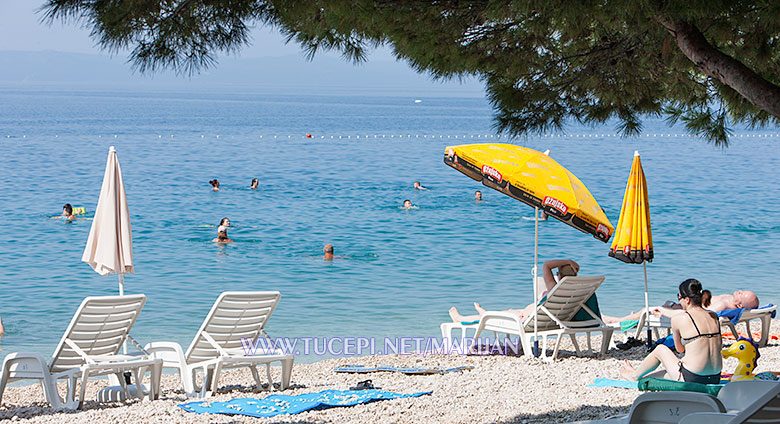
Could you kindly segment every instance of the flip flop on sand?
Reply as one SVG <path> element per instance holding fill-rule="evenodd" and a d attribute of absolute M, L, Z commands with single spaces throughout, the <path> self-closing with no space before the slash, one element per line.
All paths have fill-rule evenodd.
<path fill-rule="evenodd" d="M 643 346 L 644 342 L 641 340 L 637 339 L 633 337 L 629 337 L 624 343 L 620 343 L 616 344 L 616 347 L 621 350 L 628 350 L 634 347 Z"/>
<path fill-rule="evenodd" d="M 363 381 L 358 382 L 356 386 L 352 387 L 350 387 L 350 390 L 364 390 L 381 389 L 381 387 L 376 387 L 372 384 L 372 380 L 368 379 Z"/>

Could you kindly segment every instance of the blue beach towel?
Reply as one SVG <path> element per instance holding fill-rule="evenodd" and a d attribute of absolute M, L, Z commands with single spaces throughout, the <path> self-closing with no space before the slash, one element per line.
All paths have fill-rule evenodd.
<path fill-rule="evenodd" d="M 743 312 L 744 312 L 745 308 L 739 308 L 735 309 L 728 309 L 721 311 L 717 313 L 719 317 L 727 317 L 732 323 L 736 325 L 739 321 Z M 773 304 L 769 304 L 755 309 L 757 311 L 768 308 L 775 306 Z M 775 318 L 777 310 L 771 312 L 771 318 Z"/>
<path fill-rule="evenodd" d="M 176 405 L 186 411 L 201 414 L 209 413 L 213 414 L 242 415 L 260 418 L 272 417 L 283 414 L 296 414 L 316 408 L 328 407 L 351 406 L 381 400 L 414 397 L 430 394 L 433 392 L 421 392 L 410 394 L 404 394 L 375 390 L 344 391 L 334 390 L 327 390 L 316 393 L 311 393 L 294 396 L 275 394 L 262 399 L 246 398 L 234 399 L 224 402 L 214 402 L 200 401 Z"/>
<path fill-rule="evenodd" d="M 611 387 L 631 389 L 638 390 L 638 383 L 630 381 L 604 378 L 596 378 L 593 383 L 586 386 L 587 387 Z"/>

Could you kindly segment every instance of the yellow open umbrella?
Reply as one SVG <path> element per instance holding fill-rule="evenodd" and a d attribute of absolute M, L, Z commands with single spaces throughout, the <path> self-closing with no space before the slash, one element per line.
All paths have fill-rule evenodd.
<path fill-rule="evenodd" d="M 638 151 L 635 151 L 632 165 L 625 192 L 617 229 L 616 228 L 609 256 L 627 263 L 643 264 L 644 271 L 645 291 L 646 323 L 649 323 L 649 307 L 646 263 L 652 261 L 654 257 L 647 185 Z M 651 332 L 648 324 L 648 347 L 652 343 Z"/>
<path fill-rule="evenodd" d="M 477 181 L 481 181 L 485 185 L 523 202 L 535 208 L 535 238 L 533 275 L 534 279 L 534 300 L 538 303 L 536 285 L 538 254 L 538 210 L 542 209 L 549 215 L 604 242 L 608 241 L 614 229 L 603 211 L 584 184 L 572 173 L 549 156 L 549 151 L 542 153 L 532 149 L 510 144 L 476 144 L 446 147 L 444 161 L 448 165 Z M 537 342 L 535 342 L 535 355 L 538 351 Z M 534 325 L 536 335 L 536 315 Z"/>

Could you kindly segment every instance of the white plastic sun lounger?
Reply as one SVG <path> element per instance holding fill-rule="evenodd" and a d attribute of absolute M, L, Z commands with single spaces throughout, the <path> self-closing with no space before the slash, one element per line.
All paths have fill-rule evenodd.
<path fill-rule="evenodd" d="M 602 333 L 601 354 L 606 353 L 609 346 L 614 328 L 604 323 L 598 315 L 584 304 L 595 292 L 604 280 L 604 276 L 587 277 L 583 276 L 564 277 L 537 305 L 538 322 L 537 324 L 538 334 L 542 341 L 541 352 L 545 354 L 549 337 L 557 338 L 550 360 L 556 360 L 563 336 L 569 335 L 578 356 L 582 355 L 575 334 L 587 333 L 588 351 L 593 351 L 591 344 L 591 333 L 596 332 Z M 518 335 L 525 354 L 530 354 L 534 335 L 534 320 L 532 315 L 522 320 L 518 315 L 507 312 L 496 312 L 488 311 L 482 315 L 475 331 L 472 348 L 483 331 L 492 331 L 496 334 Z M 460 328 L 458 323 L 446 323 L 442 326 L 443 336 L 451 344 L 449 330 Z M 571 321 L 580 309 L 586 310 L 592 319 L 584 321 Z"/>
<path fill-rule="evenodd" d="M 580 421 L 571 424 L 596 424 L 673 423 L 686 424 L 753 423 L 780 423 L 780 383 L 773 381 L 735 381 L 725 385 L 715 397 L 708 394 L 682 391 L 650 392 L 638 396 L 634 402 L 628 415 L 618 416 L 602 420 Z M 748 417 L 774 417 L 767 421 L 744 421 Z M 738 416 L 742 420 L 732 421 Z"/>
<path fill-rule="evenodd" d="M 754 309 L 748 309 L 744 310 L 737 324 L 744 323 L 748 336 L 748 338 L 753 339 L 753 335 L 750 326 L 750 321 L 756 320 L 760 320 L 761 326 L 761 336 L 758 342 L 759 347 L 763 347 L 767 345 L 769 337 L 769 333 L 771 324 L 771 315 L 776 311 L 777 307 L 774 305 L 769 307 L 762 307 Z M 727 326 L 737 338 L 738 333 L 736 327 L 730 320 L 724 317 L 720 317 L 720 323 L 721 327 Z"/>
<path fill-rule="evenodd" d="M 254 345 L 259 337 L 266 337 L 264 327 L 282 296 L 276 291 L 259 291 L 255 292 L 223 292 L 217 299 L 186 352 L 182 348 L 177 342 L 155 342 L 147 344 L 144 348 L 157 358 L 163 359 L 165 367 L 178 369 L 184 390 L 188 397 L 209 397 L 217 390 L 222 369 L 249 367 L 259 390 L 261 385 L 256 365 L 265 364 L 270 390 L 273 386 L 270 370 L 270 363 L 278 361 L 282 366 L 282 378 L 279 389 L 283 390 L 289 386 L 294 357 L 277 349 L 272 350 L 260 348 L 257 352 L 248 352 L 247 348 Z M 199 387 L 196 383 L 196 374 L 199 370 L 203 372 L 203 384 Z"/>
<path fill-rule="evenodd" d="M 680 422 L 680 424 L 757 424 L 780 423 L 780 383 L 769 381 L 764 382 L 733 382 L 726 386 L 737 383 L 762 383 L 759 385 L 753 385 L 752 387 L 755 393 L 750 394 L 750 404 L 736 412 L 718 413 L 710 412 L 696 413 L 685 416 Z M 766 388 L 762 392 L 758 392 L 760 388 Z"/>
<path fill-rule="evenodd" d="M 141 295 L 89 297 L 84 299 L 72 319 L 48 364 L 39 353 L 11 353 L 4 359 L 0 387 L 0 400 L 8 382 L 24 379 L 39 379 L 47 401 L 54 408 L 80 409 L 83 405 L 88 377 L 116 375 L 127 397 L 131 396 L 122 374 L 126 371 L 133 371 L 137 387 L 141 386 L 140 379 L 148 368 L 151 372 L 149 399 L 158 398 L 162 360 L 139 356 L 119 355 L 119 351 L 145 303 L 146 297 Z M 57 381 L 66 378 L 68 385 L 66 397 L 62 400 L 57 389 Z M 79 398 L 75 397 L 76 380 L 80 375 L 81 379 Z M 137 395 L 141 396 L 140 391 L 136 391 Z"/>

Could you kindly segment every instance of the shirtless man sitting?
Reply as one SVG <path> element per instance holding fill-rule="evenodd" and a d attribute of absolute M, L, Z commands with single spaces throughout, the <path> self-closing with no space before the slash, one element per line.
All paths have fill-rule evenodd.
<path fill-rule="evenodd" d="M 543 267 L 543 275 L 546 288 L 542 295 L 543 296 L 555 286 L 561 278 L 568 276 L 576 276 L 580 267 L 574 260 L 567 259 L 561 260 L 552 260 L 544 262 Z M 474 306 L 479 315 L 473 315 L 465 316 L 459 313 L 456 307 L 450 308 L 449 314 L 453 322 L 470 322 L 479 320 L 486 311 L 479 303 L 475 302 Z M 518 315 L 521 319 L 531 315 L 534 311 L 534 305 L 533 303 L 522 309 L 510 309 L 506 311 Z M 554 268 L 558 270 L 557 277 L 553 274 Z"/>
<path fill-rule="evenodd" d="M 745 290 L 739 290 L 731 294 L 724 294 L 710 297 L 707 309 L 714 312 L 720 312 L 724 310 L 741 308 L 750 309 L 758 308 L 760 302 L 754 292 Z M 653 315 L 671 317 L 683 312 L 680 304 L 668 300 L 664 305 L 655 307 L 650 307 L 650 311 Z M 646 313 L 643 307 L 640 311 L 629 314 L 623 317 L 614 317 L 601 314 L 603 319 L 607 323 L 618 323 L 622 321 L 633 320 L 637 320 Z M 704 292 L 709 293 L 709 291 Z"/>

